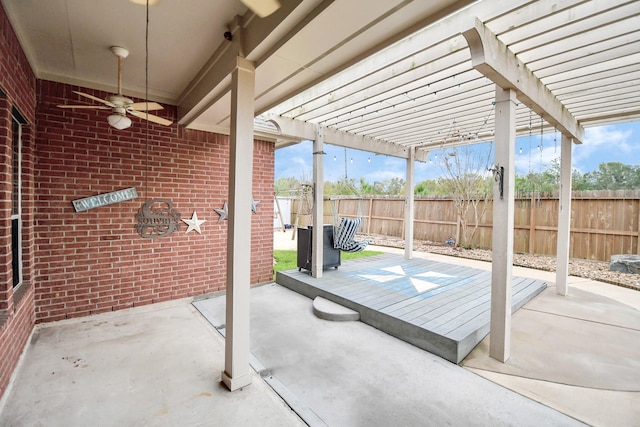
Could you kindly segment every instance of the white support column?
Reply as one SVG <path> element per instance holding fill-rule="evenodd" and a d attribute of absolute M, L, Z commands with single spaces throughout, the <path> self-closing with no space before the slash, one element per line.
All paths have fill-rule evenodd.
<path fill-rule="evenodd" d="M 313 243 L 312 250 L 312 276 L 315 278 L 321 278 L 323 273 L 323 235 L 324 221 L 323 200 L 324 198 L 323 185 L 324 180 L 323 175 L 324 154 L 323 150 L 324 140 L 324 130 L 321 126 L 317 126 L 316 131 L 316 135 L 313 144 L 313 222 L 312 239 Z"/>
<path fill-rule="evenodd" d="M 227 252 L 225 368 L 222 374 L 222 381 L 232 391 L 251 384 L 251 372 L 249 362 L 250 350 L 249 346 L 251 239 L 252 169 L 254 145 L 253 136 L 255 69 L 253 63 L 238 56 L 236 66 L 232 73 L 230 149 Z"/>
<path fill-rule="evenodd" d="M 560 184 L 557 243 L 556 294 L 566 296 L 568 292 L 569 257 L 570 237 L 571 205 L 572 167 L 572 146 L 573 142 L 571 138 L 563 134 L 561 145 Z"/>
<path fill-rule="evenodd" d="M 495 160 L 496 174 L 503 172 L 502 179 L 502 190 L 499 176 L 494 185 L 493 236 L 493 251 L 491 294 L 490 347 L 490 356 L 502 362 L 506 362 L 510 356 L 511 314 L 512 296 L 512 274 L 514 231 L 515 141 L 515 118 L 516 92 L 512 89 L 502 89 L 496 85 L 495 132 Z"/>
<path fill-rule="evenodd" d="M 405 252 L 404 256 L 407 260 L 412 259 L 413 255 L 414 216 L 414 182 L 415 148 L 411 146 L 409 155 L 406 161 L 406 177 L 405 200 Z"/>

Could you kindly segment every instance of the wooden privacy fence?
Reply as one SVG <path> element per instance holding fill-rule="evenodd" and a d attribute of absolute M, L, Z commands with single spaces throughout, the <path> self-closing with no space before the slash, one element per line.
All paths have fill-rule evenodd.
<path fill-rule="evenodd" d="M 612 254 L 640 254 L 640 190 L 627 191 L 599 191 L 575 192 L 572 196 L 571 214 L 570 257 L 590 260 L 609 261 Z M 370 234 L 404 238 L 404 219 L 405 199 L 400 197 L 371 196 L 359 197 L 342 196 L 324 202 L 324 224 L 336 224 L 338 217 L 363 217 L 360 232 Z M 516 199 L 514 221 L 514 252 L 544 255 L 556 255 L 558 211 L 558 194 L 547 195 Z M 447 197 L 415 197 L 414 239 L 442 243 L 451 237 L 458 241 L 457 234 L 459 228 L 454 200 Z M 469 246 L 491 249 L 492 241 L 492 201 L 489 202 Z M 300 215 L 298 225 L 302 226 L 310 224 L 310 215 Z M 294 201 L 292 208 L 292 222 L 298 205 Z M 468 219 L 469 226 L 473 228 L 473 216 L 471 212 Z M 481 211 L 483 202 L 479 202 Z"/>

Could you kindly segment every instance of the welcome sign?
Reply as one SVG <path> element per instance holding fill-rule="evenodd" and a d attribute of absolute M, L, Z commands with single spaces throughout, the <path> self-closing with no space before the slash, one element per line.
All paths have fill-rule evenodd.
<path fill-rule="evenodd" d="M 138 195 L 135 187 L 125 189 L 112 192 L 106 193 L 72 201 L 72 203 L 76 212 L 86 211 L 87 210 L 134 199 L 138 197 Z"/>

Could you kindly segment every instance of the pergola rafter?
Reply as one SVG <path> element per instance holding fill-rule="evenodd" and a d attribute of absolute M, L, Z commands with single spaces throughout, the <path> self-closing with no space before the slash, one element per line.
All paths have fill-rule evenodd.
<path fill-rule="evenodd" d="M 474 28 L 468 30 L 463 33 L 471 48 L 473 67 L 489 78 L 501 88 L 508 88 L 516 90 L 518 99 L 524 103 L 563 133 L 573 138 L 575 143 L 582 143 L 584 136 L 584 130 L 570 112 L 518 58 L 499 40 L 488 29 L 483 23 L 476 21 Z"/>

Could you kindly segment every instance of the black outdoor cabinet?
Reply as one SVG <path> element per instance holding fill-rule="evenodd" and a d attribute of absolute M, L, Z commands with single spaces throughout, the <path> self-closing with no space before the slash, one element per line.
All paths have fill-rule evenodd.
<path fill-rule="evenodd" d="M 306 228 L 298 228 L 297 263 L 299 270 L 305 269 L 311 272 L 312 266 L 312 247 L 313 249 L 312 235 L 313 225 Z M 336 268 L 341 265 L 341 257 L 340 250 L 333 248 L 333 225 L 326 223 L 323 227 L 323 270 L 333 267 Z"/>

